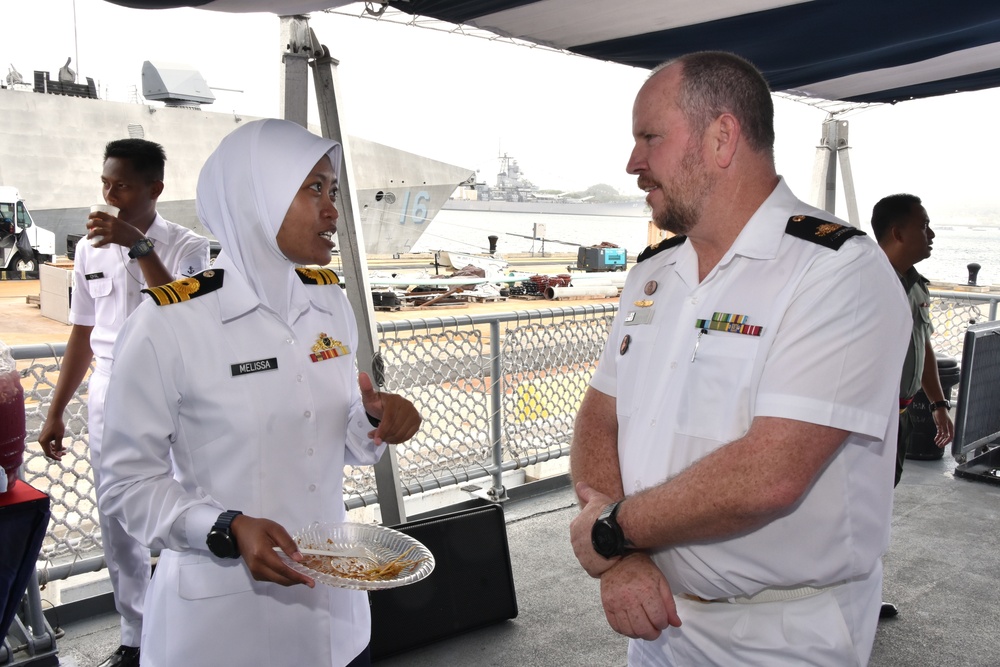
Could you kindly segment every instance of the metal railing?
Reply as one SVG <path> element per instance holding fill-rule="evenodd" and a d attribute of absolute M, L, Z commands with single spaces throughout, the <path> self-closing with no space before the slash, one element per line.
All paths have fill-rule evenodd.
<path fill-rule="evenodd" d="M 997 320 L 997 311 L 1000 293 L 981 293 L 958 291 L 945 291 L 931 290 L 931 317 L 934 330 L 932 337 L 932 346 L 938 354 L 955 357 L 961 361 L 965 332 L 972 323 Z"/>
<path fill-rule="evenodd" d="M 478 482 L 488 485 L 487 496 L 500 501 L 506 496 L 502 481 L 504 472 L 567 456 L 575 414 L 595 367 L 617 306 L 608 304 L 490 315 L 444 317 L 379 323 L 381 351 L 385 361 L 385 388 L 403 394 L 415 403 L 425 420 L 418 435 L 396 449 L 403 497 Z M 52 516 L 38 562 L 39 585 L 104 568 L 93 480 L 87 448 L 86 377 L 65 411 L 67 453 L 60 462 L 46 460 L 36 442 L 57 380 L 65 344 L 14 346 L 12 350 L 24 385 L 28 442 L 21 478 L 50 496 Z M 996 319 L 999 294 L 934 291 L 932 295 L 933 346 L 939 353 L 960 358 L 965 331 L 971 323 Z M 344 498 L 348 510 L 376 505 L 375 475 L 371 467 L 347 467 L 344 478 Z"/>
<path fill-rule="evenodd" d="M 417 436 L 397 448 L 403 497 L 486 479 L 491 498 L 503 499 L 502 473 L 568 455 L 573 418 L 599 356 L 617 305 L 571 307 L 472 317 L 451 317 L 379 323 L 381 351 L 385 361 L 385 390 L 401 393 L 413 401 L 425 420 Z M 37 442 L 57 380 L 65 344 L 21 345 L 12 348 L 25 391 L 27 446 L 21 476 L 25 481 L 50 496 L 52 515 L 37 565 L 40 585 L 105 567 L 88 446 L 87 415 L 88 374 L 64 411 L 66 452 L 60 461 L 48 461 Z M 348 511 L 376 504 L 375 475 L 372 467 L 346 467 L 343 494 Z"/>

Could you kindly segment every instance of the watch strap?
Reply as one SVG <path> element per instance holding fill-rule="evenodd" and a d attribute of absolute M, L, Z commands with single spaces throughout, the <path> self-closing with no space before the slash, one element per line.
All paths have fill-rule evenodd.
<path fill-rule="evenodd" d="M 219 558 L 240 558 L 239 546 L 231 530 L 231 524 L 236 517 L 243 513 L 239 511 L 227 510 L 220 514 L 209 533 L 207 539 L 209 550 Z"/>
<path fill-rule="evenodd" d="M 606 519 L 611 521 L 617 525 L 617 516 L 621 501 L 617 501 L 606 505 L 600 514 L 599 519 Z"/>
<path fill-rule="evenodd" d="M 622 537 L 626 551 L 633 549 L 635 545 L 628 538 L 625 534 L 621 526 L 618 522 L 617 517 L 620 508 L 623 501 L 618 501 L 613 504 L 614 505 L 610 514 L 610 519 L 618 529 Z"/>
<path fill-rule="evenodd" d="M 602 510 L 592 529 L 592 540 L 596 552 L 607 559 L 623 555 L 635 547 L 624 535 L 623 529 L 616 519 L 622 500 L 606 505 Z M 604 539 L 598 537 L 598 531 L 608 531 L 609 529 L 615 535 L 614 546 L 610 549 Z"/>
<path fill-rule="evenodd" d="M 231 525 L 236 516 L 242 515 L 241 511 L 226 510 L 220 514 L 213 526 L 213 530 L 218 530 L 226 532 L 231 532 Z"/>
<path fill-rule="evenodd" d="M 946 399 L 945 400 L 937 401 L 929 404 L 929 408 L 932 412 L 942 407 L 947 409 L 951 409 L 951 402 Z"/>

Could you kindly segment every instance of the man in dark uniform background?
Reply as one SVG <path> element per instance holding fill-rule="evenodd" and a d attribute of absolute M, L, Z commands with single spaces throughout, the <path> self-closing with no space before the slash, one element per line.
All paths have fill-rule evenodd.
<path fill-rule="evenodd" d="M 929 310 L 930 296 L 927 288 L 928 280 L 917 272 L 914 265 L 930 256 L 935 235 L 930 226 L 928 215 L 919 197 L 909 194 L 897 194 L 883 198 L 874 206 L 871 223 L 875 237 L 898 275 L 905 291 L 912 315 L 912 333 L 904 363 L 900 386 L 900 409 L 894 486 L 900 482 L 909 437 L 913 430 L 912 419 L 907 410 L 920 388 L 927 395 L 933 419 L 937 429 L 935 444 L 942 448 L 953 440 L 954 425 L 949 413 L 951 405 L 942 388 L 936 358 L 930 342 L 930 337 L 933 331 Z M 882 618 L 895 616 L 898 612 L 894 604 L 884 603 L 880 614 Z"/>

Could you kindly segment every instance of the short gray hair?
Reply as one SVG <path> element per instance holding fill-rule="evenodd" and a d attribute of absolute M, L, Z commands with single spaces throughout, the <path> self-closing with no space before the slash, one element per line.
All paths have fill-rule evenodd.
<path fill-rule="evenodd" d="M 700 136 L 714 120 L 724 113 L 729 113 L 737 118 L 749 145 L 756 152 L 768 154 L 772 159 L 775 139 L 774 122 L 774 107 L 767 82 L 758 69 L 748 61 L 732 53 L 715 51 L 704 51 L 684 55 L 654 68 L 652 75 L 675 63 L 681 65 L 681 81 L 678 104 L 696 135 Z"/>

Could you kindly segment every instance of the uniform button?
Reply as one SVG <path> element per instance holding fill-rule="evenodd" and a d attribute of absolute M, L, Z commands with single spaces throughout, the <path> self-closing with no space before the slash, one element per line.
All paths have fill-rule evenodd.
<path fill-rule="evenodd" d="M 692 298 L 691 296 L 690 303 L 693 305 L 698 303 L 698 298 L 697 296 L 693 296 Z"/>
<path fill-rule="evenodd" d="M 310 484 L 308 488 L 309 491 L 311 492 L 315 492 L 316 488 L 316 485 L 314 484 Z"/>
<path fill-rule="evenodd" d="M 311 411 L 305 411 L 304 413 L 304 417 L 309 418 L 311 417 Z"/>
<path fill-rule="evenodd" d="M 670 367 L 671 370 L 676 370 L 677 366 L 677 362 L 671 362 Z"/>
<path fill-rule="evenodd" d="M 314 454 L 314 450 L 313 448 L 309 448 L 308 450 L 307 448 L 307 455 L 309 456 L 313 456 Z"/>
<path fill-rule="evenodd" d="M 298 382 L 302 382 L 303 380 L 303 376 L 300 374 L 296 376 L 296 378 Z"/>
<path fill-rule="evenodd" d="M 655 427 L 656 423 L 656 421 L 654 418 L 652 421 L 651 419 L 650 425 L 651 427 Z"/>
<path fill-rule="evenodd" d="M 291 338 L 286 338 L 285 342 L 288 344 L 292 344 L 293 343 L 293 339 Z"/>

